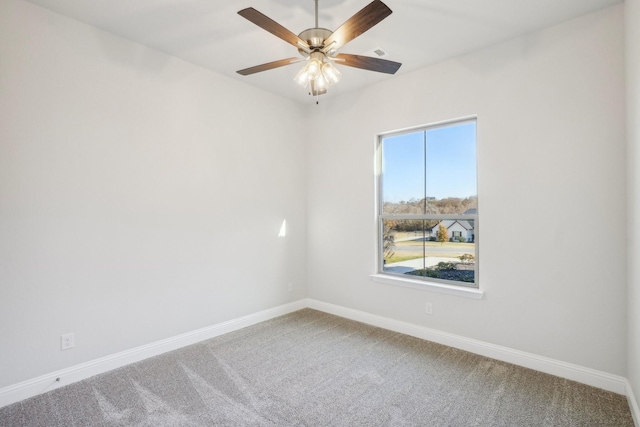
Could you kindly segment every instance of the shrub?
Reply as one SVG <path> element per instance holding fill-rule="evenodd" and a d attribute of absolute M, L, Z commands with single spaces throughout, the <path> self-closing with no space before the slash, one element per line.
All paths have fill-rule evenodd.
<path fill-rule="evenodd" d="M 440 270 L 452 270 L 456 269 L 456 264 L 458 263 L 452 262 L 439 262 L 435 267 L 435 269 Z"/>
<path fill-rule="evenodd" d="M 441 276 L 440 272 L 431 268 L 426 268 L 428 269 L 421 270 L 419 274 L 420 275 L 425 277 L 440 278 Z"/>
<path fill-rule="evenodd" d="M 459 257 L 460 261 L 464 264 L 470 264 L 474 262 L 475 262 L 475 258 L 473 255 L 469 254 L 463 254 L 463 255 Z"/>

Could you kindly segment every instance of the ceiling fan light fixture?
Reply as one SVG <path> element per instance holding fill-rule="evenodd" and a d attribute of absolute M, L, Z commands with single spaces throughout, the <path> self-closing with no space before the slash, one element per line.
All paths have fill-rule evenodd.
<path fill-rule="evenodd" d="M 305 88 L 311 82 L 316 82 L 318 87 L 322 86 L 325 90 L 329 83 L 337 82 L 336 75 L 339 80 L 339 72 L 330 64 L 328 64 L 331 69 L 326 69 L 327 62 L 325 62 L 326 56 L 320 52 L 313 52 L 305 65 L 294 77 L 294 81 L 299 85 Z"/>

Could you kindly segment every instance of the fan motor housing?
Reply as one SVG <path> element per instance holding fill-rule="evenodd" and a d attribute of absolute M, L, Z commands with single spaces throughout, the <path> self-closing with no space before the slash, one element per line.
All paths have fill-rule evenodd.
<path fill-rule="evenodd" d="M 308 43 L 312 50 L 324 48 L 324 42 L 333 32 L 327 29 L 323 28 L 312 28 L 303 31 L 297 36 Z M 301 51 L 301 49 L 298 50 Z"/>

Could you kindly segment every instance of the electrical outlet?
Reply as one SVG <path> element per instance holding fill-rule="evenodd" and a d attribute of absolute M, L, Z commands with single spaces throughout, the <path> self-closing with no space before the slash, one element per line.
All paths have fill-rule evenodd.
<path fill-rule="evenodd" d="M 65 350 L 73 348 L 75 345 L 75 341 L 74 334 L 72 333 L 69 333 L 61 335 L 61 350 Z"/>
<path fill-rule="evenodd" d="M 433 313 L 432 303 L 427 302 L 425 305 L 425 313 L 429 315 L 432 315 Z"/>

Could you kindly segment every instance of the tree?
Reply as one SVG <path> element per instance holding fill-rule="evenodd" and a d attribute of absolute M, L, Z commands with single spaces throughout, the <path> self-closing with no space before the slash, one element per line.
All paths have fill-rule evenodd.
<path fill-rule="evenodd" d="M 384 212 L 391 214 L 419 214 L 423 213 L 436 214 L 459 214 L 473 208 L 477 208 L 477 196 L 471 196 L 463 199 L 461 198 L 450 197 L 442 199 L 438 199 L 431 197 L 424 198 L 419 200 L 413 199 L 408 201 L 392 202 L 384 202 Z"/>
<path fill-rule="evenodd" d="M 383 244 L 384 258 L 385 262 L 389 259 L 395 254 L 393 250 L 395 247 L 395 234 L 392 227 L 391 223 L 387 221 L 384 221 L 383 240 Z"/>
<path fill-rule="evenodd" d="M 436 233 L 436 237 L 437 241 L 442 243 L 448 241 L 448 232 L 446 227 L 441 223 L 438 227 L 438 229 Z"/>

